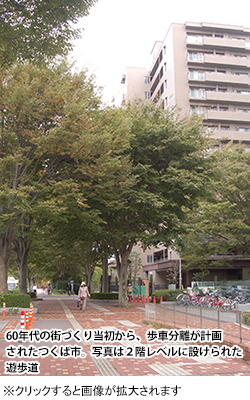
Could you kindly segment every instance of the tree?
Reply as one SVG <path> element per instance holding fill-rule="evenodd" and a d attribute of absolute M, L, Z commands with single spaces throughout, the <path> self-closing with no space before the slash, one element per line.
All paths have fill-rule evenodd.
<path fill-rule="evenodd" d="M 116 169 L 113 164 L 108 181 L 89 176 L 83 174 L 83 180 L 89 187 L 88 203 L 100 211 L 102 218 L 105 222 L 106 236 L 105 238 L 112 247 L 115 255 L 119 278 L 119 304 L 123 307 L 127 302 L 128 259 L 134 244 L 140 242 L 146 246 L 159 240 L 169 245 L 181 233 L 182 223 L 187 215 L 187 210 L 192 208 L 197 202 L 198 197 L 203 193 L 207 176 L 205 150 L 206 142 L 202 134 L 200 124 L 195 120 L 191 119 L 181 120 L 172 112 L 163 110 L 161 106 L 150 102 L 142 102 L 138 101 L 133 104 L 129 104 L 117 109 L 113 109 L 107 114 L 106 127 L 109 131 L 109 137 L 123 138 L 122 145 L 116 147 L 117 139 L 114 143 L 113 150 L 116 155 Z"/>
<path fill-rule="evenodd" d="M 12 244 L 17 247 L 17 241 L 22 240 L 22 247 L 29 244 L 26 237 L 30 229 L 30 224 L 41 208 L 45 212 L 52 212 L 56 217 L 64 206 L 56 199 L 51 197 L 51 187 L 56 185 L 59 180 L 63 181 L 64 189 L 77 196 L 77 184 L 70 179 L 70 171 L 74 166 L 74 146 L 78 146 L 78 137 L 91 135 L 95 124 L 95 119 L 100 102 L 96 94 L 92 79 L 87 79 L 84 71 L 78 74 L 72 74 L 69 66 L 64 63 L 48 68 L 41 68 L 25 63 L 1 72 L 0 111 L 1 128 L 0 135 L 0 180 L 1 184 L 0 195 L 0 226 L 1 230 L 0 239 L 0 291 L 7 291 L 7 276 Z M 27 257 L 27 251 L 23 251 L 23 256 Z M 80 202 L 85 206 L 81 196 Z"/>
<path fill-rule="evenodd" d="M 2 0 L 0 7 L 0 66 L 8 65 L 18 60 L 33 60 L 39 62 L 57 55 L 65 55 L 68 51 L 72 49 L 72 39 L 79 37 L 80 31 L 73 26 L 80 18 L 87 15 L 90 8 L 95 2 L 95 0 L 45 0 L 41 1 L 37 0 L 22 0 L 18 1 L 6 0 Z"/>
<path fill-rule="evenodd" d="M 177 285 L 179 281 L 179 270 L 178 261 L 173 261 L 171 266 L 166 270 L 166 280 L 168 284 L 168 285 L 173 284 Z"/>
<path fill-rule="evenodd" d="M 137 278 L 142 276 L 142 262 L 140 256 L 140 254 L 134 251 L 132 251 L 129 257 L 128 268 L 128 277 L 131 282 L 135 285 L 136 284 L 136 280 Z"/>
<path fill-rule="evenodd" d="M 250 208 L 249 204 L 250 192 L 249 184 L 250 176 L 250 157 L 248 149 L 241 145 L 234 145 L 230 144 L 221 149 L 215 151 L 213 155 L 214 159 L 212 163 L 213 167 L 213 178 L 210 183 L 210 194 L 207 199 L 202 201 L 194 212 L 190 217 L 190 222 L 188 234 L 185 240 L 186 244 L 185 259 L 189 268 L 197 267 L 201 267 L 201 274 L 205 276 L 211 265 L 230 265 L 227 255 L 234 255 L 238 250 L 242 254 L 248 255 L 250 252 Z M 215 261 L 210 257 L 216 254 L 225 255 L 219 261 Z"/>

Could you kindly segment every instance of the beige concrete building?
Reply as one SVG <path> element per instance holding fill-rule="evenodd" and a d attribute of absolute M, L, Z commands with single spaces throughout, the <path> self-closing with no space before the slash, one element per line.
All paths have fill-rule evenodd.
<path fill-rule="evenodd" d="M 250 28 L 206 23 L 189 23 L 185 24 L 172 24 L 169 29 L 163 41 L 155 43 L 152 53 L 152 66 L 148 72 L 143 68 L 128 68 L 122 82 L 126 84 L 127 93 L 125 98 L 126 102 L 135 97 L 148 98 L 155 100 L 162 99 L 165 108 L 169 106 L 176 105 L 180 108 L 182 116 L 195 112 L 202 116 L 204 124 L 211 138 L 215 139 L 240 141 L 250 146 Z"/>
<path fill-rule="evenodd" d="M 126 72 L 122 77 L 121 83 L 126 85 L 126 92 L 123 96 L 123 101 L 130 101 L 136 98 L 148 99 L 151 98 L 150 83 L 151 82 L 150 75 L 146 68 L 134 67 L 127 67 Z"/>
<path fill-rule="evenodd" d="M 150 98 L 154 101 L 162 100 L 164 108 L 176 105 L 180 110 L 182 116 L 197 113 L 203 117 L 203 123 L 211 139 L 217 139 L 222 142 L 232 140 L 236 142 L 240 141 L 250 147 L 250 28 L 206 23 L 188 23 L 180 24 L 175 23 L 171 25 L 163 41 L 156 41 L 151 53 L 152 59 L 151 67 L 148 71 L 144 68 L 127 68 L 126 73 L 121 80 L 126 86 L 126 94 L 123 101 L 130 101 L 136 97 L 145 98 Z M 144 275 L 146 279 L 152 274 L 155 287 L 163 287 L 166 283 L 166 274 L 169 268 L 177 267 L 179 260 L 179 254 L 170 249 L 160 246 L 156 248 L 151 248 L 141 253 Z M 249 258 L 237 256 L 231 263 L 231 270 L 226 267 L 221 267 L 210 271 L 209 280 L 226 280 L 249 279 L 250 273 Z M 190 284 L 196 271 L 182 271 L 182 283 L 186 286 Z"/>

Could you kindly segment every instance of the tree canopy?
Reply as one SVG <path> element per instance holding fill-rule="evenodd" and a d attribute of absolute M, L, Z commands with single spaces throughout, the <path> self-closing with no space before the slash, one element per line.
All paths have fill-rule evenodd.
<path fill-rule="evenodd" d="M 6 290 L 6 276 L 13 240 L 27 235 L 27 221 L 31 221 L 38 213 L 49 214 L 59 217 L 64 209 L 63 201 L 66 192 L 77 198 L 78 206 L 85 207 L 83 196 L 78 192 L 77 183 L 72 180 L 70 173 L 73 167 L 74 149 L 74 143 L 81 137 L 87 137 L 95 128 L 95 118 L 98 114 L 98 107 L 100 102 L 91 79 L 87 79 L 85 73 L 73 74 L 65 63 L 53 66 L 40 68 L 28 63 L 14 65 L 1 73 L 0 108 L 0 118 L 1 122 L 0 135 L 0 204 L 1 208 L 0 221 L 1 232 L 0 237 L 0 290 Z M 53 195 L 52 188 L 57 190 L 57 196 Z"/>
<path fill-rule="evenodd" d="M 112 179 L 102 179 L 94 175 L 89 175 L 86 170 L 82 168 L 82 181 L 86 189 L 88 204 L 99 210 L 105 226 L 107 240 L 113 248 L 117 263 L 119 278 L 119 297 L 120 305 L 124 305 L 127 301 L 126 290 L 127 285 L 128 259 L 134 244 L 140 241 L 146 246 L 155 242 L 160 241 L 168 245 L 174 242 L 182 230 L 182 224 L 187 215 L 187 211 L 193 207 L 204 191 L 206 181 L 208 173 L 206 157 L 206 141 L 202 135 L 201 126 L 197 120 L 191 119 L 180 120 L 175 112 L 163 110 L 161 106 L 150 102 L 138 101 L 110 111 L 110 119 L 106 124 L 109 128 L 109 136 L 115 135 L 124 138 L 123 147 L 119 146 L 116 151 L 120 154 L 119 164 L 116 169 L 112 169 Z M 124 169 L 128 170 L 125 175 Z"/>
<path fill-rule="evenodd" d="M 232 145 L 231 143 L 223 148 L 215 151 L 213 155 L 213 178 L 210 182 L 210 195 L 198 205 L 194 213 L 190 216 L 189 233 L 185 239 L 186 247 L 184 255 L 189 267 L 201 266 L 201 273 L 206 274 L 211 264 L 216 265 L 226 262 L 228 255 L 235 255 L 248 256 L 250 253 L 250 207 L 249 203 L 250 193 L 249 185 L 250 175 L 250 157 L 249 150 L 242 145 Z M 213 255 L 220 255 L 220 261 L 213 261 Z"/>
<path fill-rule="evenodd" d="M 87 15 L 91 6 L 97 1 L 95 0 L 42 0 L 21 0 L 17 1 L 9 0 L 2 0 L 0 7 L 0 66 L 11 64 L 17 60 L 34 60 L 39 63 L 47 58 L 54 57 L 57 55 L 65 55 L 68 51 L 72 49 L 72 39 L 77 38 L 81 32 L 74 25 L 80 17 Z"/>

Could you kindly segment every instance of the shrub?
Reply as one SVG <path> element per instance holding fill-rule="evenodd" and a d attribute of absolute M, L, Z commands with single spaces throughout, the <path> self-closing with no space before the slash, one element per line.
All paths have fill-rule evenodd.
<path fill-rule="evenodd" d="M 17 294 L 5 293 L 1 293 L 0 296 L 0 305 L 2 308 L 4 302 L 6 303 L 6 307 L 15 308 L 29 308 L 30 306 L 31 296 L 28 294 Z"/>
<path fill-rule="evenodd" d="M 67 291 L 64 289 L 53 289 L 53 294 L 67 294 Z"/>
<path fill-rule="evenodd" d="M 245 324 L 250 325 L 250 317 L 250 310 L 245 311 L 248 313 L 249 313 L 249 314 L 244 314 L 244 320 Z"/>
<path fill-rule="evenodd" d="M 151 301 L 152 303 L 155 295 L 156 301 L 158 303 L 160 303 L 161 297 L 163 298 L 163 301 L 175 301 L 177 296 L 181 293 L 183 293 L 183 290 L 181 289 L 169 290 L 170 289 L 166 289 L 162 290 L 156 291 L 151 295 Z"/>
<path fill-rule="evenodd" d="M 114 300 L 118 300 L 118 293 L 105 293 L 93 292 L 95 293 L 91 293 L 91 298 L 94 299 L 99 299 Z"/>

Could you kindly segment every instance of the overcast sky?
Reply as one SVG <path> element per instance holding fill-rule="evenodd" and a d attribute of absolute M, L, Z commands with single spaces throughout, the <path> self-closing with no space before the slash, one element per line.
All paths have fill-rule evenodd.
<path fill-rule="evenodd" d="M 150 67 L 150 53 L 156 40 L 163 40 L 171 23 L 200 22 L 205 22 L 238 25 L 250 28 L 250 0 L 237 0 L 237 2 L 230 2 L 223 0 L 208 0 L 207 4 L 199 0 L 149 0 L 99 0 L 91 9 L 89 15 L 80 21 L 79 26 L 84 27 L 81 39 L 76 42 L 72 57 L 76 62 L 79 69 L 87 67 L 89 71 L 95 75 L 97 84 L 103 87 L 103 100 L 108 103 L 112 98 L 121 99 L 121 94 L 124 89 L 120 82 L 127 66 L 140 67 Z"/>

